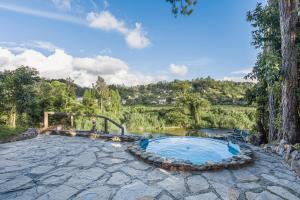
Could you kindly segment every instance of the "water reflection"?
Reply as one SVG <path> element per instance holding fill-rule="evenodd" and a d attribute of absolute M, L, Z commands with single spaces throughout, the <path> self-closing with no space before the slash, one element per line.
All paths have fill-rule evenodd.
<path fill-rule="evenodd" d="M 156 131 L 139 131 L 129 130 L 127 134 L 132 135 L 140 135 L 144 136 L 148 138 L 153 138 L 165 136 L 185 136 L 204 137 L 218 137 L 227 136 L 233 133 L 233 129 L 226 129 L 208 128 L 204 128 L 202 129 L 196 130 L 176 129 L 165 130 L 160 132 Z"/>

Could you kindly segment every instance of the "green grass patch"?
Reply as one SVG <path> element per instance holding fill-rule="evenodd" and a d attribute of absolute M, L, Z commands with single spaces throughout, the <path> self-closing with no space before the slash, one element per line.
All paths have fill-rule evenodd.
<path fill-rule="evenodd" d="M 17 135 L 26 131 L 27 129 L 28 128 L 20 127 L 14 128 L 7 126 L 0 126 L 0 139 L 2 139 L 14 136 L 15 135 Z"/>

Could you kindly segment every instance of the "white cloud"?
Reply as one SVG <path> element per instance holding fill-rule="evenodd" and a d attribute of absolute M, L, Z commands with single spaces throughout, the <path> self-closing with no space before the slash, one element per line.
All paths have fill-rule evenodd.
<path fill-rule="evenodd" d="M 148 47 L 150 45 L 150 41 L 147 37 L 147 33 L 146 32 L 142 30 L 142 24 L 138 23 L 136 23 L 136 26 L 134 30 L 129 31 L 129 32 L 126 37 L 126 41 L 129 47 L 138 49 L 142 49 Z"/>
<path fill-rule="evenodd" d="M 0 42 L 0 46 L 4 47 L 9 50 L 13 52 L 22 52 L 26 50 L 32 49 L 36 49 L 45 50 L 50 52 L 54 52 L 57 49 L 62 49 L 58 47 L 50 42 L 46 41 L 38 41 L 20 42 L 19 43 L 13 42 L 7 42 L 3 41 L 5 42 Z"/>
<path fill-rule="evenodd" d="M 233 74 L 240 74 L 244 75 L 248 74 L 252 72 L 253 68 L 244 68 L 246 69 L 242 69 L 237 71 L 230 72 Z"/>
<path fill-rule="evenodd" d="M 183 65 L 170 64 L 169 69 L 172 74 L 180 76 L 183 76 L 187 74 L 188 70 L 187 66 Z"/>
<path fill-rule="evenodd" d="M 0 3 L 0 9 L 15 12 L 30 15 L 34 16 L 41 17 L 54 20 L 60 21 L 77 24 L 84 25 L 86 25 L 86 22 L 80 19 L 69 15 L 65 15 L 59 14 L 52 12 L 37 10 L 29 8 L 13 5 L 10 4 Z"/>
<path fill-rule="evenodd" d="M 104 10 L 105 8 L 106 10 L 109 6 L 109 2 L 106 0 L 104 0 L 103 3 Z"/>
<path fill-rule="evenodd" d="M 150 40 L 147 36 L 147 32 L 144 31 L 141 23 L 137 23 L 135 24 L 135 28 L 132 29 L 127 27 L 124 21 L 118 19 L 108 11 L 106 10 L 99 13 L 92 12 L 87 15 L 87 20 L 89 24 L 90 27 L 106 31 L 116 31 L 124 35 L 124 38 L 127 44 L 130 48 L 138 49 L 142 49 L 147 47 L 151 44 Z"/>
<path fill-rule="evenodd" d="M 31 41 L 32 47 L 34 47 L 46 50 L 52 52 L 53 52 L 57 49 L 61 49 L 60 48 L 53 44 L 49 42 L 45 41 L 33 41 L 32 43 Z"/>
<path fill-rule="evenodd" d="M 68 54 L 63 50 L 57 49 L 49 55 L 47 56 L 36 50 L 31 49 L 27 49 L 20 53 L 13 52 L 6 48 L 0 47 L 0 71 L 7 70 L 11 70 L 21 65 L 33 67 L 39 71 L 42 77 L 49 78 L 64 78 L 71 77 L 78 84 L 85 86 L 91 86 L 96 80 L 98 76 L 102 76 L 108 84 L 115 84 L 136 85 L 150 83 L 165 80 L 166 77 L 157 77 L 146 75 L 136 71 L 131 70 L 126 62 L 118 58 L 100 55 L 95 57 L 74 57 Z"/>
<path fill-rule="evenodd" d="M 118 19 L 107 10 L 101 11 L 100 13 L 92 12 L 88 13 L 85 20 L 69 15 L 65 15 L 59 14 L 52 12 L 37 10 L 29 8 L 8 4 L 4 3 L 0 3 L 0 9 L 15 12 L 49 19 L 81 25 L 106 31 L 116 31 L 122 34 L 127 44 L 130 48 L 141 49 L 149 47 L 151 43 L 149 38 L 147 37 L 147 33 L 143 29 L 141 23 L 136 23 L 134 28 L 127 27 L 124 21 Z M 61 6 L 66 8 L 71 7 L 71 0 L 51 0 Z"/>
<path fill-rule="evenodd" d="M 232 76 L 226 76 L 222 79 L 226 81 L 243 82 L 251 82 L 256 83 L 257 81 L 258 80 L 246 79 L 245 80 L 245 76 L 250 73 L 252 72 L 253 68 L 249 67 L 251 68 L 247 68 L 231 72 Z"/>
<path fill-rule="evenodd" d="M 98 56 L 94 58 L 84 57 L 86 58 L 74 58 L 73 65 L 75 70 L 84 70 L 88 73 L 93 74 L 100 74 L 104 75 L 115 74 L 126 72 L 128 71 L 128 65 L 123 61 L 117 58 L 115 58 L 108 56 Z"/>
<path fill-rule="evenodd" d="M 242 76 L 226 76 L 222 79 L 225 81 L 229 81 L 240 82 L 251 82 L 255 83 L 258 81 L 256 80 L 246 79 Z"/>
<path fill-rule="evenodd" d="M 55 5 L 58 9 L 63 10 L 70 10 L 71 8 L 71 0 L 51 0 Z"/>
<path fill-rule="evenodd" d="M 124 23 L 124 22 L 119 20 L 108 11 L 103 11 L 99 13 L 91 12 L 87 15 L 87 20 L 89 24 L 90 27 L 97 28 L 106 31 L 117 31 L 121 33 L 127 33 L 128 30 L 127 29 Z"/>

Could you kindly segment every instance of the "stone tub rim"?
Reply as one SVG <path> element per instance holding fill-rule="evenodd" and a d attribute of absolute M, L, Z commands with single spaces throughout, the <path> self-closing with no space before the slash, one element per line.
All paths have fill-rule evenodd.
<path fill-rule="evenodd" d="M 191 161 L 185 160 L 173 159 L 169 159 L 154 153 L 146 152 L 140 145 L 140 140 L 139 140 L 128 146 L 127 151 L 134 156 L 144 161 L 144 162 L 166 170 L 177 171 L 206 171 L 210 170 L 229 169 L 235 169 L 250 165 L 254 162 L 254 156 L 252 151 L 247 145 L 243 144 L 239 144 L 240 150 L 240 154 L 231 157 L 223 160 L 219 162 L 206 162 L 200 165 L 192 163 Z M 218 140 L 218 138 L 213 138 L 213 137 L 209 139 L 213 139 Z M 225 140 L 220 139 L 223 141 Z"/>

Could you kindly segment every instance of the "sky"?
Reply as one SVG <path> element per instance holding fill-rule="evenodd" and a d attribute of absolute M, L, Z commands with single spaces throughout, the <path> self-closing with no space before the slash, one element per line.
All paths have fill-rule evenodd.
<path fill-rule="evenodd" d="M 14 69 L 22 64 L 38 69 L 41 75 L 46 78 L 65 78 L 70 77 L 78 84 L 82 86 L 91 86 L 98 76 L 102 77 L 110 84 L 138 85 L 161 81 L 168 81 L 176 79 L 184 80 L 210 76 L 218 80 L 224 80 L 243 81 L 242 77 L 251 70 L 255 63 L 258 50 L 251 46 L 251 33 L 253 29 L 246 20 L 246 12 L 254 9 L 257 3 L 265 3 L 266 0 L 199 0 L 191 16 L 181 16 L 175 17 L 171 12 L 171 6 L 164 0 L 24 0 L 0 0 L 0 71 Z"/>

